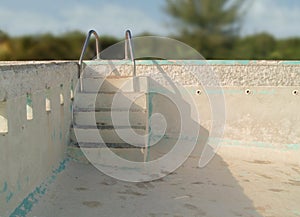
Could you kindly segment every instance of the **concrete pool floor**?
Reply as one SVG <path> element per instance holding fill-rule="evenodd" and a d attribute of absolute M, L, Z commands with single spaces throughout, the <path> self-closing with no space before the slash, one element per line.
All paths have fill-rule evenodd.
<path fill-rule="evenodd" d="M 199 158 L 192 154 L 187 161 L 176 171 L 162 179 L 151 182 L 141 183 L 131 183 L 116 180 L 103 174 L 91 165 L 72 161 L 68 163 L 66 168 L 49 188 L 47 192 L 33 208 L 27 216 L 46 217 L 93 217 L 97 216 L 106 217 L 156 217 L 160 216 L 185 217 L 211 216 L 215 217 L 236 216 L 264 216 L 268 217 L 283 216 L 300 216 L 300 167 L 296 164 L 258 160 L 246 160 L 216 155 L 210 163 L 204 168 L 197 168 Z"/>

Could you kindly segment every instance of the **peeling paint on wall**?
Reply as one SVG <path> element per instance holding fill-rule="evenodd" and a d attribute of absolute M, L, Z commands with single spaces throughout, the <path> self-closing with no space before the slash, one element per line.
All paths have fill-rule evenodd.
<path fill-rule="evenodd" d="M 13 196 L 14 196 L 13 192 L 10 191 L 7 195 L 6 198 L 6 203 L 9 203 Z"/>
<path fill-rule="evenodd" d="M 65 160 L 61 161 L 58 167 L 52 171 L 52 175 L 47 178 L 45 182 L 44 182 L 39 186 L 25 198 L 17 208 L 11 213 L 9 217 L 25 217 L 32 209 L 32 208 L 47 191 L 47 187 L 48 185 L 53 183 L 59 174 L 65 170 L 66 166 L 70 159 L 66 158 Z M 8 195 L 11 196 L 13 195 Z"/>
<path fill-rule="evenodd" d="M 8 187 L 8 185 L 6 181 L 5 181 L 3 185 L 3 187 L 1 191 L 0 189 L 0 194 L 3 193 L 5 193 L 7 191 Z"/>

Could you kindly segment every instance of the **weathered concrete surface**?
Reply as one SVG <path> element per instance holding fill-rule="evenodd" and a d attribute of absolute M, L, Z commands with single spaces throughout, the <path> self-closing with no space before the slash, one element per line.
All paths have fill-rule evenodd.
<path fill-rule="evenodd" d="M 71 121 L 71 101 L 70 97 L 71 81 L 77 72 L 77 68 L 75 64 L 71 63 L 51 63 L 43 63 L 1 64 L 0 62 L 0 104 L 7 109 L 6 116 L 8 123 L 8 132 L 0 134 L 0 216 L 8 216 L 23 200 L 32 191 L 52 173 L 52 171 L 65 156 L 65 151 L 69 141 L 69 128 Z M 31 95 L 30 104 L 32 106 L 33 116 L 31 120 L 27 120 L 26 104 L 28 103 L 27 93 Z M 46 111 L 46 98 L 50 99 L 50 111 Z M 63 97 L 63 104 L 61 104 L 61 97 Z"/>
<path fill-rule="evenodd" d="M 9 62 L 4 63 L 0 62 L 1 71 L 0 76 L 0 97 L 1 95 L 0 101 L 1 101 L 21 96 L 26 95 L 26 93 L 43 91 L 48 88 L 55 87 L 59 87 L 63 82 L 70 81 L 77 74 L 78 68 L 75 62 L 22 62 L 17 65 L 17 62 L 13 62 L 9 64 Z M 70 89 L 70 83 L 69 86 Z"/>
<path fill-rule="evenodd" d="M 165 212 L 180 216 L 195 216 L 199 215 L 216 216 L 229 216 L 298 216 L 300 200 L 298 196 L 300 155 L 300 115 L 299 111 L 300 62 L 252 61 L 233 62 L 213 61 L 208 62 L 212 67 L 205 65 L 201 62 L 189 61 L 187 66 L 182 67 L 182 61 L 157 61 L 157 66 L 151 61 L 137 61 L 137 76 L 150 76 L 158 85 L 151 85 L 152 91 L 160 85 L 169 90 L 168 83 L 161 72 L 164 71 L 176 83 L 184 85 L 195 101 L 201 118 L 199 124 L 210 131 L 212 120 L 208 98 L 220 92 L 205 92 L 205 85 L 214 86 L 210 72 L 215 71 L 223 88 L 226 106 L 226 122 L 224 134 L 218 154 L 209 165 L 202 170 L 196 168 L 201 151 L 190 158 L 193 163 L 187 163 L 176 172 L 177 174 L 166 177 L 164 182 L 149 183 L 154 186 L 144 189 L 140 187 L 148 183 L 138 185 L 118 182 L 99 174 L 89 165 L 72 164 L 49 190 L 44 200 L 29 216 L 66 216 L 70 215 L 79 216 L 98 215 L 102 213 L 112 216 L 120 214 L 135 216 L 162 216 Z M 73 87 L 76 86 L 77 65 L 73 62 L 61 63 L 20 63 L 19 64 L 4 63 L 0 68 L 0 108 L 6 107 L 8 122 L 8 133 L 0 133 L 0 209 L 0 215 L 6 216 L 51 173 L 51 169 L 62 159 L 65 146 L 69 141 L 71 81 L 73 77 Z M 132 75 L 132 67 L 129 63 L 124 65 L 124 60 L 121 65 L 107 66 L 105 73 L 113 71 L 112 75 Z M 172 116 L 175 109 L 160 107 L 160 102 L 165 100 L 158 94 L 152 105 L 159 112 Z M 26 93 L 32 93 L 33 109 L 33 120 L 26 120 Z M 202 84 L 189 73 L 204 71 Z M 45 112 L 45 97 L 51 98 L 51 112 Z M 64 95 L 64 105 L 60 105 L 60 93 Z M 90 70 L 87 74 L 93 75 L 96 71 Z M 109 186 L 103 182 L 117 183 Z M 117 208 L 111 204 L 121 204 Z M 170 125 L 175 123 L 170 119 Z M 175 124 L 173 130 L 179 127 Z M 208 138 L 213 142 L 215 138 Z M 185 199 L 191 200 L 185 203 Z"/>
<path fill-rule="evenodd" d="M 136 72 L 137 76 L 145 76 L 158 77 L 158 79 L 163 78 L 160 74 L 162 69 L 175 81 L 179 82 L 183 85 L 197 85 L 198 81 L 190 74 L 193 72 L 203 74 L 202 81 L 208 81 L 205 85 L 209 85 L 209 80 L 203 78 L 211 78 L 212 71 L 217 74 L 221 86 L 241 86 L 245 87 L 250 86 L 300 86 L 300 61 L 231 61 L 213 60 L 209 61 L 191 60 L 167 60 L 157 60 L 153 61 L 149 60 L 142 60 L 140 61 L 136 61 Z M 130 76 L 133 72 L 133 67 L 130 61 L 100 61 L 92 63 L 87 61 L 89 68 L 85 73 L 86 77 L 98 73 L 96 68 L 100 67 L 103 75 L 113 75 Z"/>

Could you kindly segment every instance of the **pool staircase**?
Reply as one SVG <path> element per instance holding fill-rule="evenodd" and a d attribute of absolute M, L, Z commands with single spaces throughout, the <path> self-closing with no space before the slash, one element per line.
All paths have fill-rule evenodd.
<path fill-rule="evenodd" d="M 70 148 L 74 154 L 74 149 L 89 150 L 97 149 L 103 152 L 107 149 L 113 150 L 118 154 L 125 158 L 137 161 L 144 161 L 146 157 L 144 153 L 148 139 L 146 135 L 148 130 L 147 121 L 148 120 L 147 99 L 148 80 L 147 77 L 138 77 L 134 75 L 128 76 L 103 75 L 101 72 L 94 71 L 91 73 L 80 73 L 80 82 L 75 91 L 73 106 L 73 121 L 70 134 L 71 144 Z M 83 70 L 82 55 L 80 62 L 80 66 Z M 127 31 L 126 36 L 131 33 Z M 101 56 L 97 54 L 98 59 Z M 85 46 L 83 52 L 85 51 Z"/>

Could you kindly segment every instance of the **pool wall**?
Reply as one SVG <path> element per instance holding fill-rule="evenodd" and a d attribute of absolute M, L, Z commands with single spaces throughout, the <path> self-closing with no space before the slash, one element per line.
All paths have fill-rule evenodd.
<path fill-rule="evenodd" d="M 226 119 L 223 138 L 220 143 L 221 147 L 218 152 L 222 156 L 228 156 L 246 159 L 266 161 L 288 162 L 299 165 L 300 143 L 300 62 L 294 61 L 160 61 L 154 61 L 137 61 L 136 72 L 138 76 L 150 76 L 151 88 L 155 92 L 161 87 L 166 90 L 171 90 L 172 86 L 161 73 L 168 75 L 172 82 L 182 85 L 194 99 L 200 118 L 199 124 L 210 131 L 213 118 L 209 102 L 209 98 L 224 94 Z M 69 131 L 71 123 L 71 100 L 77 81 L 78 66 L 76 62 L 55 62 L 0 62 L 0 216 L 9 216 L 24 200 L 31 193 L 48 178 L 54 174 L 66 156 L 66 150 L 69 143 Z M 114 70 L 115 75 L 132 75 L 132 64 L 127 61 L 116 61 L 108 67 Z M 175 110 L 162 106 L 163 96 L 157 96 L 151 106 L 161 112 L 172 114 Z M 218 81 L 222 90 L 210 88 L 217 84 L 212 80 L 211 73 L 215 73 L 218 77 Z M 191 72 L 203 72 L 202 81 L 197 80 Z M 107 61 L 95 63 L 95 67 L 107 64 Z M 211 143 L 220 138 L 208 137 Z"/>
<path fill-rule="evenodd" d="M 71 93 L 73 76 L 78 73 L 76 64 L 70 63 L 53 63 L 49 62 L 41 63 L 27 63 L 0 63 L 0 102 L 1 107 L 0 159 L 0 216 L 7 216 L 32 192 L 48 177 L 52 175 L 54 170 L 65 157 L 65 151 L 69 141 L 69 129 L 71 122 Z"/>

